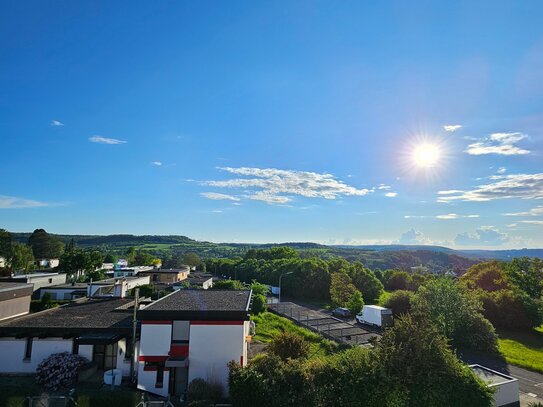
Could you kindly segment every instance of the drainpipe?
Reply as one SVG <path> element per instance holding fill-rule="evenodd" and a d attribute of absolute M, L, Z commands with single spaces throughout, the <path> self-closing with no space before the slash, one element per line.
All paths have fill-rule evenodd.
<path fill-rule="evenodd" d="M 135 383 L 135 366 L 136 344 L 136 339 L 137 323 L 136 314 L 138 306 L 139 300 L 139 287 L 135 287 L 135 297 L 134 304 L 133 319 L 132 342 L 131 344 L 132 348 L 132 353 L 130 369 L 130 376 L 133 383 Z"/>

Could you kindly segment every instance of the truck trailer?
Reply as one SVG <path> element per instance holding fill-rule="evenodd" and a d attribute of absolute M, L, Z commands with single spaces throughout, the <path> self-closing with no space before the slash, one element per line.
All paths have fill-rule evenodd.
<path fill-rule="evenodd" d="M 390 309 L 375 305 L 364 305 L 362 311 L 356 315 L 356 319 L 359 323 L 364 324 L 371 325 L 379 327 L 385 327 L 392 326 L 393 321 L 392 318 L 392 310 Z"/>

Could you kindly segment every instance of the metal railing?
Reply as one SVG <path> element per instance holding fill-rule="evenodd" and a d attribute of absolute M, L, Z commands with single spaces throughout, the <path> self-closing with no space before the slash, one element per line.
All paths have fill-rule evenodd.
<path fill-rule="evenodd" d="M 48 394 L 44 394 L 40 396 L 30 396 L 25 398 L 26 403 L 30 407 L 73 407 L 78 405 L 74 398 L 75 389 L 71 389 L 67 396 L 49 396 Z"/>

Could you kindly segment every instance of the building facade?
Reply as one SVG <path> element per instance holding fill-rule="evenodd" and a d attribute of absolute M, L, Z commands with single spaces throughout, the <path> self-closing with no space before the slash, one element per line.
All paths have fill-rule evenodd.
<path fill-rule="evenodd" d="M 138 311 L 138 318 L 141 322 L 140 347 L 138 362 L 138 388 L 162 396 L 170 394 L 179 396 L 185 393 L 189 382 L 197 378 L 221 385 L 228 392 L 228 362 L 235 361 L 244 366 L 247 362 L 247 344 L 249 336 L 251 291 L 193 290 L 178 290 Z"/>

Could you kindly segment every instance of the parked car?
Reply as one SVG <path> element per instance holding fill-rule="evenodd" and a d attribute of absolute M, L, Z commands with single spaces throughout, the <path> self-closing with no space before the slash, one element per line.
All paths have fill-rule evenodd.
<path fill-rule="evenodd" d="M 349 309 L 341 307 L 338 307 L 332 311 L 332 315 L 338 317 L 346 318 L 351 316 L 351 312 Z"/>
<path fill-rule="evenodd" d="M 379 327 L 384 327 L 391 326 L 393 322 L 392 319 L 392 310 L 390 309 L 374 305 L 365 305 L 360 313 L 355 316 L 357 322 L 364 324 L 371 325 Z"/>

